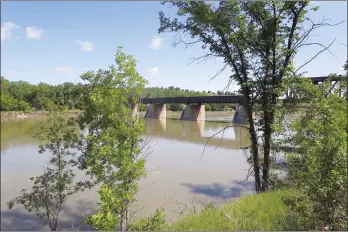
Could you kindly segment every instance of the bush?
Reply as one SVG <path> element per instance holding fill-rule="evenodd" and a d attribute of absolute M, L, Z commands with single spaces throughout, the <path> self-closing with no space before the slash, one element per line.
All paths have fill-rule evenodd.
<path fill-rule="evenodd" d="M 9 111 L 16 110 L 16 106 L 17 102 L 15 99 L 10 96 L 6 94 L 2 94 L 1 97 L 1 111 Z"/>
<path fill-rule="evenodd" d="M 166 227 L 167 226 L 164 213 L 164 209 L 162 207 L 161 209 L 157 209 L 153 215 L 149 217 L 144 217 L 139 220 L 138 220 L 131 224 L 129 230 L 132 231 L 163 231 Z"/>
<path fill-rule="evenodd" d="M 293 145 L 300 147 L 299 154 L 289 159 L 289 174 L 295 182 L 297 188 L 301 189 L 315 205 L 313 209 L 313 215 L 309 215 L 310 219 L 315 221 L 316 226 L 328 226 L 330 230 L 348 230 L 348 211 L 347 207 L 348 203 L 347 188 L 348 178 L 347 161 L 347 103 L 345 99 L 335 94 L 327 94 L 331 92 L 331 81 L 318 87 L 311 84 L 299 86 L 302 94 L 309 99 L 307 110 L 299 119 L 294 122 L 293 127 L 294 134 L 292 138 Z M 339 83 L 340 88 L 345 87 L 343 86 Z"/>
<path fill-rule="evenodd" d="M 139 111 L 143 112 L 146 111 L 147 107 L 145 104 L 139 104 Z"/>
<path fill-rule="evenodd" d="M 44 109 L 48 111 L 59 111 L 59 107 L 56 105 L 55 105 L 53 101 L 49 100 L 45 102 Z"/>
<path fill-rule="evenodd" d="M 67 111 L 69 110 L 69 107 L 65 105 L 60 105 L 59 107 L 58 105 L 58 110 L 60 111 L 64 111 L 62 112 Z"/>
<path fill-rule="evenodd" d="M 182 104 L 169 104 L 168 110 L 169 109 L 171 111 L 182 111 L 184 108 Z"/>
<path fill-rule="evenodd" d="M 16 110 L 24 111 L 25 112 L 29 112 L 30 110 L 30 104 L 24 101 L 19 101 L 17 104 Z"/>

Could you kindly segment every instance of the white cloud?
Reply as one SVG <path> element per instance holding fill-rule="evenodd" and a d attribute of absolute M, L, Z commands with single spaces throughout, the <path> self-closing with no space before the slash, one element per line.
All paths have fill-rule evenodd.
<path fill-rule="evenodd" d="M 39 28 L 35 26 L 28 26 L 30 27 L 26 27 L 27 38 L 30 39 L 41 39 L 42 36 L 46 34 L 45 33 L 44 30 Z"/>
<path fill-rule="evenodd" d="M 8 40 L 12 39 L 11 38 L 11 32 L 13 29 L 20 28 L 19 26 L 13 23 L 8 21 L 9 22 L 6 22 L 2 24 L 1 25 L 1 41 Z"/>
<path fill-rule="evenodd" d="M 151 44 L 151 48 L 155 49 L 155 50 L 159 49 L 162 45 L 163 41 L 163 38 L 155 36 L 153 36 Z"/>
<path fill-rule="evenodd" d="M 72 71 L 72 67 L 70 66 L 67 66 L 63 67 L 57 67 L 56 70 L 58 73 L 70 73 Z"/>
<path fill-rule="evenodd" d="M 96 46 L 91 43 L 92 42 L 86 41 L 82 41 L 76 40 L 75 42 L 79 45 L 80 45 L 81 50 L 90 52 L 94 50 L 92 49 Z"/>
<path fill-rule="evenodd" d="M 150 68 L 149 71 L 151 74 L 155 74 L 154 75 L 159 73 L 159 68 L 157 67 L 153 67 L 155 68 Z"/>

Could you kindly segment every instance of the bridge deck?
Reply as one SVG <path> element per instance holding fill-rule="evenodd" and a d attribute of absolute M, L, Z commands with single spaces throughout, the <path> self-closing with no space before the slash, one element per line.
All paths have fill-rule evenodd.
<path fill-rule="evenodd" d="M 323 82 L 327 80 L 328 80 L 329 77 L 327 76 L 322 76 L 318 77 L 307 77 L 312 80 L 313 83 Z M 337 76 L 339 77 L 333 78 L 332 77 L 332 81 L 341 81 L 345 78 L 341 75 Z"/>
<path fill-rule="evenodd" d="M 243 96 L 229 96 L 223 95 L 225 96 L 208 96 L 188 97 L 177 97 L 157 98 L 145 98 L 141 99 L 141 103 L 146 104 L 171 104 L 175 103 L 182 104 L 194 104 L 215 103 L 242 103 L 244 100 Z"/>
<path fill-rule="evenodd" d="M 171 104 L 175 103 L 180 104 L 197 104 L 218 103 L 237 103 L 241 104 L 245 101 L 244 100 L 243 96 L 239 95 L 229 96 L 224 95 L 221 95 L 217 96 L 208 96 L 186 97 L 176 97 L 154 98 L 145 98 L 141 99 L 141 103 L 146 104 Z M 318 84 L 318 82 L 322 82 L 328 80 L 329 76 L 323 76 L 319 77 L 306 77 L 310 79 L 311 79 L 314 84 Z M 333 80 L 331 81 L 341 81 L 344 77 L 340 75 L 339 77 L 331 79 Z M 286 101 L 291 101 L 291 99 L 286 99 Z"/>

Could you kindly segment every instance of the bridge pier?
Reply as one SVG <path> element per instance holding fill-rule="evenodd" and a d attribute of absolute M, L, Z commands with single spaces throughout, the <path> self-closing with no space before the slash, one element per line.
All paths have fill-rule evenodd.
<path fill-rule="evenodd" d="M 194 121 L 198 121 L 205 120 L 205 107 L 203 104 L 193 105 L 187 104 L 189 105 L 186 105 L 181 115 L 180 120 Z"/>
<path fill-rule="evenodd" d="M 247 116 L 246 111 L 243 105 L 237 104 L 236 109 L 232 122 L 232 124 L 239 124 L 243 125 L 248 124 L 248 120 Z"/>
<path fill-rule="evenodd" d="M 145 118 L 154 118 L 152 119 L 166 118 L 166 104 L 148 104 L 147 106 L 147 110 L 145 116 Z"/>

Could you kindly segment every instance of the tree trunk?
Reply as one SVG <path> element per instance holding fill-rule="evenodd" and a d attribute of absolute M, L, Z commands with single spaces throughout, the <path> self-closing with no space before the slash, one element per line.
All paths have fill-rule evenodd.
<path fill-rule="evenodd" d="M 256 192 L 260 192 L 261 190 L 261 186 L 260 169 L 259 162 L 258 145 L 256 133 L 253 118 L 253 113 L 252 108 L 250 104 L 249 96 L 246 97 L 245 108 L 246 110 L 249 123 L 249 131 L 251 139 L 251 151 L 253 158 L 254 171 L 255 181 L 255 186 Z"/>
<path fill-rule="evenodd" d="M 267 108 L 264 112 L 264 121 L 265 125 L 264 136 L 265 140 L 264 141 L 263 157 L 264 155 L 263 171 L 262 180 L 263 178 L 262 185 L 262 191 L 267 191 L 269 186 L 269 165 L 270 151 L 270 147 L 272 128 L 272 122 L 270 116 L 270 111 L 269 113 Z"/>

